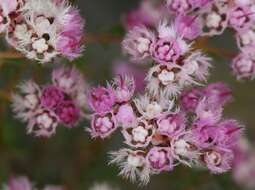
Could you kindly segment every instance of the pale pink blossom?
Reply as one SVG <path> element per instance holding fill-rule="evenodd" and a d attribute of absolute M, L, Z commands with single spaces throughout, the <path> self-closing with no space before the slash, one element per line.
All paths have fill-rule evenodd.
<path fill-rule="evenodd" d="M 99 113 L 110 111 L 113 107 L 115 103 L 116 100 L 114 92 L 112 88 L 113 87 L 108 86 L 107 88 L 103 87 L 92 88 L 90 91 L 88 98 L 89 104 L 92 110 Z"/>
<path fill-rule="evenodd" d="M 238 80 L 248 79 L 252 79 L 251 80 L 255 77 L 255 61 L 252 57 L 245 53 L 242 53 L 235 57 L 231 65 L 231 67 L 235 76 L 236 76 Z"/>
<path fill-rule="evenodd" d="M 146 157 L 147 160 L 150 165 L 151 169 L 156 172 L 169 171 L 173 170 L 174 166 L 174 161 L 172 155 L 171 157 L 171 153 L 170 148 L 159 147 L 158 147 L 151 148 Z"/>
<path fill-rule="evenodd" d="M 78 106 L 74 105 L 76 104 L 71 100 L 64 100 L 66 101 L 62 101 L 57 107 L 55 112 L 58 117 L 60 122 L 61 122 L 66 126 L 69 128 L 71 128 L 75 127 L 75 126 L 79 120 L 81 111 Z"/>
<path fill-rule="evenodd" d="M 113 89 L 115 96 L 117 104 L 118 103 L 128 102 L 133 97 L 135 90 L 135 83 L 134 78 L 127 75 L 119 75 L 117 78 L 116 77 L 112 83 Z"/>
<path fill-rule="evenodd" d="M 126 54 L 128 54 L 134 62 L 142 62 L 147 58 L 150 56 L 150 49 L 155 40 L 155 34 L 145 27 L 143 26 L 138 26 L 140 27 L 136 27 L 128 32 L 128 33 L 125 37 L 122 43 L 123 52 Z"/>
<path fill-rule="evenodd" d="M 88 131 L 91 135 L 94 138 L 98 138 L 98 137 L 102 138 L 102 139 L 107 137 L 113 133 L 117 128 L 117 124 L 115 116 L 110 112 L 107 113 L 93 114 L 91 122 L 91 126 L 88 130 Z"/>
<path fill-rule="evenodd" d="M 48 86 L 44 88 L 42 92 L 42 96 L 40 97 L 41 103 L 44 107 L 51 109 L 53 109 L 57 107 L 64 99 L 65 94 L 59 89 L 57 87 L 53 86 Z"/>
<path fill-rule="evenodd" d="M 118 109 L 118 111 L 116 115 L 116 119 L 118 123 L 124 127 L 129 126 L 135 125 L 135 124 L 137 120 L 137 118 L 133 109 L 131 105 L 127 104 L 123 104 L 125 105 L 121 105 Z"/>

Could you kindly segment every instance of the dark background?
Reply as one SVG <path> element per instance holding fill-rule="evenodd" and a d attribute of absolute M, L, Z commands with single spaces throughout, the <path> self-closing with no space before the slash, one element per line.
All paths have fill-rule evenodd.
<path fill-rule="evenodd" d="M 133 185 L 117 176 L 118 172 L 118 168 L 107 165 L 107 152 L 110 150 L 116 150 L 123 145 L 118 142 L 121 142 L 121 137 L 116 134 L 110 139 L 102 141 L 100 140 L 92 141 L 89 136 L 83 129 L 89 125 L 83 121 L 80 126 L 71 130 L 61 127 L 59 127 L 55 136 L 49 139 L 37 139 L 31 136 L 26 135 L 25 130 L 25 124 L 15 120 L 10 108 L 9 95 L 15 88 L 16 85 L 24 80 L 31 78 L 43 84 L 49 81 L 49 73 L 54 66 L 51 65 L 43 67 L 25 59 L 4 59 L 0 58 L 0 183 L 4 183 L 10 175 L 27 175 L 40 186 L 44 184 L 64 184 L 71 190 L 86 190 L 95 182 L 102 182 L 106 181 L 119 186 L 124 190 L 137 190 L 139 189 L 154 190 L 233 190 L 244 189 L 235 185 L 230 173 L 216 176 L 211 175 L 208 171 L 203 171 L 192 169 L 182 166 L 177 167 L 173 172 L 167 173 L 152 177 L 149 185 L 143 188 Z M 211 73 L 210 82 L 217 81 L 223 81 L 229 84 L 233 90 L 235 101 L 226 108 L 225 113 L 225 117 L 235 117 L 248 127 L 245 132 L 252 142 L 255 136 L 255 82 L 237 82 L 231 73 L 229 67 L 230 59 L 223 59 L 221 54 L 211 54 L 214 59 L 214 67 Z M 95 36 L 105 34 L 115 35 L 120 38 L 124 35 L 123 30 L 121 27 L 121 19 L 124 13 L 138 5 L 139 1 L 133 0 L 77 0 L 76 2 L 86 20 L 86 26 L 85 30 L 88 36 Z M 83 57 L 71 63 L 64 62 L 66 64 L 74 64 L 82 71 L 91 85 L 104 84 L 104 80 L 110 80 L 112 76 L 112 62 L 117 59 L 121 58 L 120 44 L 116 42 L 112 43 L 93 42 L 86 44 L 86 50 Z M 236 51 L 236 47 L 231 32 L 226 32 L 223 36 L 214 38 L 210 42 L 209 46 L 219 48 L 223 48 L 229 51 Z M 2 51 L 7 50 L 3 46 Z"/>

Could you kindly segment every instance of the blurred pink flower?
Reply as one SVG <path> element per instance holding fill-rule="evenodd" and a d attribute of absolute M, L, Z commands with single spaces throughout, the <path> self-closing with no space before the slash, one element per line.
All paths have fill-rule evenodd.
<path fill-rule="evenodd" d="M 65 94 L 58 88 L 56 86 L 50 85 L 52 86 L 48 86 L 43 89 L 41 99 L 40 97 L 41 103 L 42 105 L 47 108 L 52 109 L 56 108 L 64 99 Z"/>
<path fill-rule="evenodd" d="M 72 100 L 66 100 L 62 102 L 61 102 L 56 109 L 56 114 L 61 122 L 65 125 L 70 128 L 75 127 L 80 117 L 80 111 L 79 107 L 76 106 Z"/>

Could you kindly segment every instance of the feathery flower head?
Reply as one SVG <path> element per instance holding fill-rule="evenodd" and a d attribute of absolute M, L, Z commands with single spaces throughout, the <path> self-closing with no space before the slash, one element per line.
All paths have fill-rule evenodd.
<path fill-rule="evenodd" d="M 53 71 L 52 76 L 53 84 L 48 85 L 42 88 L 34 82 L 28 81 L 19 86 L 20 94 L 13 94 L 13 111 L 17 114 L 17 118 L 21 119 L 24 122 L 28 123 L 27 128 L 27 132 L 36 136 L 41 137 L 50 137 L 55 134 L 57 126 L 61 124 L 69 128 L 74 127 L 78 122 L 81 118 L 82 114 L 82 109 L 85 109 L 84 102 L 86 100 L 80 100 L 82 97 L 86 99 L 85 82 L 78 70 L 74 68 L 60 68 Z M 74 78 L 73 74 L 77 74 Z M 70 91 L 71 88 L 74 91 Z"/>
<path fill-rule="evenodd" d="M 90 129 L 87 130 L 91 135 L 94 139 L 95 138 L 99 137 L 103 139 L 107 137 L 111 134 L 116 130 L 118 126 L 117 125 L 116 119 L 113 113 L 109 112 L 105 112 L 107 113 L 97 113 L 93 114 L 91 122 L 91 126 Z"/>
<path fill-rule="evenodd" d="M 107 88 L 103 87 L 99 86 L 101 87 L 94 88 L 90 90 L 88 98 L 89 104 L 92 110 L 98 113 L 106 112 L 111 110 L 114 105 L 116 101 L 115 95 L 113 90 L 111 86 L 105 87 Z"/>
<path fill-rule="evenodd" d="M 133 97 L 135 90 L 136 87 L 135 84 L 134 78 L 126 75 L 119 75 L 118 77 L 114 79 L 113 84 L 112 84 L 116 100 L 116 102 L 120 103 L 127 102 Z"/>
<path fill-rule="evenodd" d="M 81 44 L 84 23 L 82 18 L 80 16 L 78 10 L 70 6 L 66 0 L 55 2 L 51 0 L 26 0 L 20 11 L 18 16 L 13 19 L 9 25 L 6 38 L 9 43 L 15 48 L 25 54 L 29 59 L 33 59 L 43 63 L 50 62 L 57 56 L 61 55 L 70 59 L 78 57 L 82 49 Z"/>
<path fill-rule="evenodd" d="M 123 51 L 126 54 L 130 55 L 132 60 L 135 62 L 138 62 L 143 61 L 150 56 L 150 49 L 155 39 L 155 34 L 154 34 L 145 27 L 143 26 L 138 26 L 133 29 L 129 31 L 122 43 Z"/>
<path fill-rule="evenodd" d="M 231 67 L 235 76 L 236 76 L 238 80 L 246 79 L 250 79 L 252 80 L 255 76 L 255 59 L 250 55 L 246 52 L 247 53 L 241 53 L 235 58 L 234 59 L 231 65 Z"/>
<path fill-rule="evenodd" d="M 153 172 L 159 173 L 163 171 L 169 171 L 173 170 L 174 164 L 174 160 L 172 156 L 171 157 L 171 152 L 169 147 L 165 148 L 161 147 L 153 147 L 148 153 L 146 157 L 147 161 L 150 165 L 150 169 L 151 168 L 155 171 Z"/>
<path fill-rule="evenodd" d="M 182 34 L 178 34 L 174 25 L 170 25 L 165 21 L 163 21 L 159 26 L 157 32 L 158 32 L 157 39 L 152 45 L 151 48 L 151 54 L 154 60 L 159 63 L 166 64 L 175 63 L 180 56 L 185 54 L 189 49 L 189 45 L 183 40 L 183 36 L 180 35 Z"/>
<path fill-rule="evenodd" d="M 55 112 L 61 122 L 68 127 L 72 128 L 73 127 L 76 125 L 80 117 L 80 112 L 81 112 L 79 107 L 75 105 L 75 103 L 71 100 L 64 100 L 66 101 L 62 101 L 57 107 Z"/>
<path fill-rule="evenodd" d="M 11 21 L 12 20 L 23 5 L 25 1 L 23 0 L 1 0 L 0 3 L 0 33 L 5 32 L 6 32 L 7 28 Z"/>
<path fill-rule="evenodd" d="M 65 96 L 64 92 L 59 89 L 58 87 L 52 85 L 44 88 L 42 92 L 41 101 L 42 106 L 47 107 L 45 108 L 53 109 L 57 107 L 59 103 L 60 104 L 64 99 L 64 95 Z"/>

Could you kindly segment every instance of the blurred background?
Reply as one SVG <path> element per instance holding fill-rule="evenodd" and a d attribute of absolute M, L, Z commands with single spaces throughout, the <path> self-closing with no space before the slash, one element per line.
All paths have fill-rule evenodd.
<path fill-rule="evenodd" d="M 1 185 L 5 181 L 12 175 L 27 175 L 40 186 L 44 184 L 62 184 L 67 186 L 71 190 L 86 190 L 96 182 L 108 182 L 117 186 L 124 190 L 156 190 L 240 190 L 245 188 L 237 185 L 232 178 L 231 173 L 216 176 L 212 175 L 207 171 L 196 170 L 181 166 L 176 168 L 172 173 L 167 173 L 152 177 L 150 184 L 143 188 L 124 180 L 118 176 L 118 167 L 107 166 L 107 152 L 110 150 L 118 150 L 122 145 L 121 137 L 116 133 L 113 138 L 102 141 L 99 140 L 93 141 L 84 130 L 90 123 L 82 122 L 77 128 L 71 130 L 59 127 L 56 135 L 49 139 L 39 139 L 26 135 L 25 124 L 22 123 L 15 119 L 10 107 L 10 93 L 15 90 L 16 85 L 25 80 L 31 78 L 41 84 L 49 82 L 49 73 L 55 65 L 51 65 L 43 67 L 33 63 L 23 58 L 14 59 L 4 58 L 0 57 L 0 181 Z M 123 59 L 120 47 L 120 41 L 124 34 L 122 23 L 123 14 L 133 9 L 138 6 L 139 0 L 76 0 L 75 3 L 81 10 L 82 15 L 86 18 L 86 35 L 94 40 L 88 40 L 83 57 L 71 63 L 64 61 L 62 62 L 66 64 L 75 64 L 84 74 L 88 82 L 93 85 L 101 84 L 105 84 L 105 80 L 110 80 L 113 75 L 113 68 L 117 60 Z M 255 140 L 255 82 L 238 82 L 231 73 L 229 67 L 230 59 L 224 58 L 218 54 L 210 54 L 214 59 L 214 66 L 211 71 L 211 76 L 209 82 L 222 81 L 228 83 L 233 90 L 235 101 L 228 105 L 224 113 L 226 118 L 231 117 L 235 118 L 242 122 L 246 127 L 245 132 L 251 142 Z M 219 47 L 235 52 L 236 46 L 231 34 L 228 30 L 223 36 L 217 37 L 210 40 L 210 47 Z M 4 40 L 1 40 L 1 52 L 7 51 Z M 97 36 L 101 36 L 98 40 L 97 41 Z"/>

